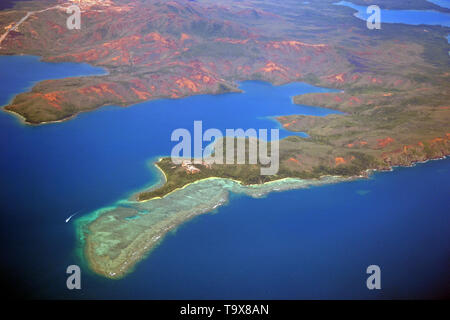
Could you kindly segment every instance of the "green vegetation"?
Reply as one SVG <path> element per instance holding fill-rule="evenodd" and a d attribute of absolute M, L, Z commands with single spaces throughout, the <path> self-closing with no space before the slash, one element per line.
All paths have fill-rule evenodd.
<path fill-rule="evenodd" d="M 277 175 L 265 176 L 261 175 L 260 169 L 260 165 L 251 165 L 247 164 L 239 165 L 222 165 L 214 164 L 210 167 L 200 164 L 193 165 L 201 171 L 197 173 L 189 173 L 180 165 L 175 165 L 170 158 L 163 158 L 155 164 L 164 172 L 166 179 L 166 183 L 157 189 L 145 191 L 138 194 L 138 200 L 143 201 L 158 197 L 162 197 L 175 190 L 197 181 L 213 177 L 230 179 L 239 181 L 244 185 L 260 184 L 285 178 L 314 179 L 326 175 L 335 175 L 345 177 L 359 175 L 367 169 L 375 167 L 378 164 L 374 157 L 357 152 L 352 152 L 348 155 L 355 157 L 351 164 L 334 167 L 326 166 L 322 165 L 313 167 L 311 171 L 302 171 L 292 170 L 285 166 L 282 166 Z"/>
<path fill-rule="evenodd" d="M 286 177 L 316 178 L 322 175 L 359 175 L 367 169 L 386 169 L 393 165 L 408 165 L 414 162 L 449 154 L 450 112 L 450 67 L 449 46 L 445 38 L 450 31 L 446 27 L 393 24 L 379 32 L 369 31 L 363 22 L 351 16 L 352 9 L 332 5 L 332 0 L 298 4 L 294 1 L 267 0 L 263 2 L 239 2 L 246 10 L 235 10 L 219 5 L 206 5 L 202 2 L 172 3 L 140 2 L 128 10 L 115 10 L 114 4 L 104 10 L 102 15 L 86 15 L 81 29 L 75 38 L 65 27 L 67 17 L 62 10 L 51 10 L 35 16 L 5 39 L 0 48 L 0 54 L 25 54 L 42 55 L 45 61 L 69 61 L 86 62 L 106 68 L 109 73 L 102 76 L 61 79 L 37 83 L 31 91 L 17 95 L 5 109 L 17 113 L 33 124 L 70 119 L 76 114 L 111 104 L 124 106 L 151 99 L 184 97 L 196 94 L 239 92 L 237 81 L 258 79 L 280 84 L 301 80 L 316 85 L 341 90 L 335 93 L 319 93 L 294 96 L 294 103 L 336 109 L 344 114 L 319 117 L 292 115 L 277 118 L 288 131 L 308 133 L 309 138 L 289 137 L 280 141 L 280 167 L 277 176 L 260 176 L 260 165 L 196 165 L 200 171 L 189 175 L 185 169 L 164 159 L 157 164 L 167 176 L 167 184 L 156 190 L 148 190 L 138 196 L 140 200 L 161 196 L 200 179 L 219 177 L 238 180 L 245 184 L 257 184 Z M 53 1 L 28 1 L 19 4 L 16 10 L 0 11 L 0 29 L 4 30 L 31 10 L 47 9 Z M 410 0 L 407 8 L 441 9 L 423 0 Z M 392 0 L 381 0 L 384 8 L 401 8 L 407 5 Z"/>

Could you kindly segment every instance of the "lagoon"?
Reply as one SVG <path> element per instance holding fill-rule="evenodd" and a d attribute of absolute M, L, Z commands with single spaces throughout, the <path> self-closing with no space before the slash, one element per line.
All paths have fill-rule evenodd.
<path fill-rule="evenodd" d="M 245 94 L 233 93 L 216 96 L 206 95 L 177 100 L 160 100 L 143 103 L 127 108 L 113 106 L 82 114 L 72 121 L 38 126 L 26 126 L 10 113 L 0 112 L 1 148 L 0 168 L 1 246 L 5 257 L 1 272 L 3 282 L 10 293 L 42 298 L 138 298 L 163 299 L 170 298 L 251 299 L 427 297 L 447 289 L 448 253 L 450 249 L 448 203 L 449 160 L 434 161 L 411 168 L 400 168 L 388 173 L 379 173 L 370 179 L 270 194 L 261 199 L 255 199 L 244 194 L 231 193 L 228 205 L 217 208 L 214 213 L 198 216 L 171 233 L 131 274 L 120 280 L 113 281 L 91 273 L 78 254 L 74 220 L 100 208 L 110 206 L 158 180 L 158 174 L 148 167 L 149 159 L 171 153 L 170 133 L 181 126 L 189 129 L 195 119 L 202 119 L 207 126 L 217 128 L 274 128 L 278 126 L 270 116 L 290 114 L 323 115 L 334 112 L 326 109 L 293 105 L 289 97 L 301 93 L 330 91 L 299 83 L 276 87 L 260 82 L 245 82 L 240 85 Z M 13 95 L 30 87 L 35 80 L 102 73 L 99 69 L 77 64 L 46 64 L 33 57 L 17 57 L 0 57 L 2 89 L 0 93 L 0 104 L 6 104 Z M 382 266 L 384 289 L 382 293 L 370 292 L 365 288 L 365 269 L 370 263 Z M 65 268 L 71 264 L 80 264 L 82 268 L 82 291 L 68 291 L 65 286 Z M 64 220 L 76 212 L 80 212 L 68 224 Z M 279 132 L 283 138 L 291 133 L 283 130 Z"/>

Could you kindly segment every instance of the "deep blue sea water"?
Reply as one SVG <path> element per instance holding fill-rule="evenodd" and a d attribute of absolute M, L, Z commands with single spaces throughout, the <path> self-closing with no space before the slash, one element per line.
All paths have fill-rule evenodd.
<path fill-rule="evenodd" d="M 156 173 L 148 168 L 148 159 L 169 153 L 171 148 L 170 133 L 178 127 L 191 128 L 194 120 L 203 120 L 204 128 L 272 128 L 278 125 L 267 116 L 291 114 L 324 115 L 331 111 L 325 109 L 292 105 L 290 96 L 301 93 L 326 90 L 298 83 L 279 87 L 260 82 L 245 82 L 240 85 L 246 94 L 205 95 L 178 100 L 161 100 L 139 104 L 130 108 L 108 107 L 80 115 L 71 121 L 40 126 L 26 126 L 10 113 L 0 112 L 0 243 L 3 255 L 0 269 L 5 291 L 16 294 L 45 298 L 221 298 L 225 299 L 252 298 L 424 298 L 441 297 L 450 292 L 450 238 L 449 186 L 450 159 L 429 162 L 412 168 L 396 168 L 393 172 L 377 173 L 371 179 L 271 194 L 261 200 L 233 195 L 229 204 L 218 209 L 216 213 L 199 216 L 172 232 L 153 253 L 138 265 L 135 271 L 123 279 L 114 281 L 101 278 L 83 268 L 81 291 L 68 291 L 65 286 L 65 270 L 68 265 L 81 263 L 75 253 L 76 243 L 74 225 L 63 222 L 69 215 L 80 210 L 80 215 L 110 204 L 155 181 Z M 102 74 L 102 70 L 79 64 L 52 64 L 39 62 L 36 57 L 0 57 L 0 104 L 6 104 L 13 95 L 26 90 L 37 80 L 89 74 Z M 366 267 L 373 263 L 382 268 L 382 290 L 374 292 L 366 289 Z"/>
<path fill-rule="evenodd" d="M 228 205 L 219 209 L 217 213 L 197 217 L 169 235 L 149 257 L 139 264 L 134 272 L 122 280 L 114 281 L 104 279 L 84 269 L 81 292 L 65 290 L 65 269 L 68 265 L 81 263 L 75 253 L 76 242 L 73 224 L 63 222 L 72 213 L 82 209 L 82 214 L 112 203 L 153 181 L 157 175 L 147 168 L 147 159 L 171 151 L 170 132 L 177 127 L 190 127 L 194 119 L 203 119 L 206 124 L 220 128 L 248 123 L 253 126 L 276 126 L 275 122 L 254 115 L 299 113 L 324 115 L 325 109 L 293 106 L 288 97 L 296 93 L 323 90 L 301 84 L 276 87 L 260 82 L 248 82 L 241 84 L 246 94 L 205 95 L 179 100 L 162 100 L 144 103 L 129 108 L 109 107 L 81 115 L 72 121 L 39 126 L 26 126 L 10 113 L 0 113 L 1 149 L 0 167 L 1 243 L 3 255 L 2 276 L 15 285 L 17 291 L 34 297 L 57 298 L 358 298 L 429 297 L 449 289 L 448 271 L 450 254 L 449 188 L 450 160 L 435 161 L 412 168 L 403 168 L 387 173 L 378 173 L 372 179 L 272 194 L 261 200 L 234 195 Z M 41 63 L 36 57 L 0 57 L 2 87 L 0 101 L 5 104 L 13 93 L 21 91 L 40 78 L 55 78 L 103 71 L 82 65 Z M 379 293 L 365 289 L 365 268 L 371 264 L 381 265 L 383 290 Z"/>

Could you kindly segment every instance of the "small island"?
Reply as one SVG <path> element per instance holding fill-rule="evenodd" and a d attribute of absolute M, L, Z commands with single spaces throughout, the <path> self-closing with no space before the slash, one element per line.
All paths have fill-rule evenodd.
<path fill-rule="evenodd" d="M 166 156 L 155 163 L 165 178 L 157 186 L 139 192 L 130 199 L 81 217 L 76 222 L 80 245 L 87 262 L 96 273 L 109 278 L 120 278 L 126 274 L 161 241 L 168 232 L 197 215 L 211 211 L 227 201 L 229 192 L 242 193 L 257 197 L 271 192 L 348 180 L 367 175 L 372 170 L 389 170 L 394 166 L 410 166 L 417 162 L 441 158 L 450 154 L 450 61 L 447 26 L 387 24 L 380 30 L 369 30 L 364 22 L 353 16 L 354 9 L 333 5 L 335 0 L 303 2 L 243 1 L 221 5 L 200 1 L 176 1 L 168 2 L 113 0 L 77 0 L 83 10 L 83 27 L 79 30 L 67 30 L 65 6 L 57 0 L 33 1 L 20 2 L 14 8 L 0 11 L 0 55 L 25 54 L 39 56 L 46 62 L 83 62 L 108 70 L 105 75 L 39 81 L 29 91 L 16 95 L 4 109 L 20 116 L 27 125 L 71 120 L 81 112 L 87 112 L 107 105 L 128 106 L 145 101 L 164 98 L 175 99 L 196 95 L 240 92 L 238 81 L 260 80 L 279 85 L 300 81 L 320 87 L 337 89 L 339 92 L 313 93 L 293 97 L 294 104 L 331 108 L 342 113 L 324 116 L 280 115 L 275 118 L 284 129 L 294 132 L 307 132 L 308 138 L 291 136 L 281 140 L 279 146 L 280 164 L 278 174 L 271 176 L 260 176 L 260 165 L 226 165 L 186 162 L 176 165 Z M 447 10 L 424 0 L 414 0 L 403 3 L 393 0 L 384 0 L 379 4 L 386 8 Z M 367 1 L 353 0 L 355 4 L 365 5 Z"/>

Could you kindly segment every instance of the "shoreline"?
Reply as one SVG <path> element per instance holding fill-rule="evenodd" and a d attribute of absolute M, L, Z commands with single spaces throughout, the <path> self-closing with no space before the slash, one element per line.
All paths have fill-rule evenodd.
<path fill-rule="evenodd" d="M 285 178 L 268 182 L 258 185 L 242 185 L 239 181 L 227 178 L 211 177 L 199 180 L 189 184 L 165 196 L 172 196 L 190 187 L 210 181 L 217 181 L 224 184 L 231 182 L 238 186 L 238 189 L 248 191 L 246 192 L 232 192 L 235 190 L 224 190 L 228 195 L 218 197 L 217 201 L 202 203 L 192 210 L 181 214 L 175 213 L 173 219 L 159 231 L 147 234 L 144 232 L 136 237 L 127 249 L 128 252 L 123 253 L 128 259 L 121 258 L 121 262 L 115 271 L 106 271 L 103 264 L 95 259 L 95 249 L 93 244 L 89 239 L 89 226 L 100 219 L 106 214 L 118 209 L 124 200 L 119 200 L 113 205 L 102 208 L 75 219 L 75 226 L 79 245 L 77 247 L 81 249 L 83 253 L 83 259 L 92 271 L 96 274 L 112 279 L 120 279 L 132 272 L 136 264 L 140 261 L 144 259 L 153 251 L 169 232 L 175 230 L 186 222 L 198 215 L 212 212 L 229 201 L 229 193 L 243 193 L 248 196 L 256 198 L 275 192 L 280 192 L 289 190 L 305 188 L 316 185 L 321 185 L 355 180 L 358 177 L 344 178 L 336 176 L 325 176 L 320 179 L 309 179 Z M 144 201 L 146 203 L 157 201 L 162 199 L 153 199 Z M 269 187 L 268 190 L 254 190 L 262 187 Z M 128 206 L 131 202 L 125 200 Z M 141 205 L 143 202 L 134 202 Z M 294 187 L 292 181 L 297 184 Z"/>
<path fill-rule="evenodd" d="M 351 176 L 345 178 L 340 176 L 330 176 L 326 175 L 313 179 L 303 179 L 286 177 L 260 184 L 248 185 L 243 185 L 241 181 L 233 179 L 217 177 L 212 177 L 196 180 L 181 187 L 182 188 L 177 188 L 166 194 L 161 197 L 155 197 L 140 201 L 135 202 L 139 204 L 145 204 L 155 200 L 162 200 L 175 194 L 205 181 L 224 180 L 232 181 L 239 184 L 243 187 L 251 188 L 252 187 L 259 188 L 273 184 L 282 184 L 286 180 L 293 179 L 299 181 L 303 181 L 306 183 L 313 184 L 320 181 L 323 177 L 331 177 L 344 180 L 362 178 L 367 176 L 363 174 Z M 178 224 L 168 226 L 168 230 L 161 233 L 161 237 L 174 228 L 190 218 L 190 217 L 210 211 L 218 207 L 216 203 L 212 209 L 208 207 L 206 211 L 190 214 Z M 366 169 L 364 173 L 369 174 L 378 171 L 392 171 L 395 166 L 387 165 L 387 168 L 381 169 Z M 418 160 L 404 165 L 398 165 L 406 167 L 412 166 L 416 163 L 423 161 L 424 160 Z M 167 181 L 166 173 L 158 166 L 154 164 L 164 177 L 165 181 Z M 159 184 L 164 184 L 164 180 L 161 180 L 157 183 L 147 188 L 156 188 Z M 47 123 L 63 122 L 69 119 L 70 117 L 61 120 L 57 120 Z M 10 112 L 15 115 L 18 115 L 23 118 L 21 115 L 11 110 L 5 110 L 6 111 Z M 145 253 L 139 258 L 135 257 L 132 259 L 139 260 L 145 257 Z M 275 191 L 282 191 L 274 189 L 267 192 L 268 193 Z M 101 212 L 94 220 L 101 217 L 102 213 Z M 274 85 L 268 81 L 262 81 L 272 85 Z M 76 117 L 80 112 L 75 114 L 71 117 Z M 31 124 L 34 125 L 47 124 L 45 123 Z M 82 112 L 94 111 L 92 110 L 87 110 Z M 424 161 L 428 161 L 434 159 L 428 159 Z M 142 102 L 137 102 L 134 105 Z M 152 248 L 156 244 L 153 244 Z M 160 238 L 156 239 L 159 241 Z M 150 100 L 145 100 L 144 102 Z"/>
<path fill-rule="evenodd" d="M 427 159 L 423 161 L 416 161 L 408 165 L 392 166 L 388 169 L 366 169 L 363 174 L 348 177 L 324 175 L 317 179 L 284 178 L 260 184 L 248 185 L 242 185 L 239 180 L 217 177 L 210 177 L 192 182 L 163 196 L 142 201 L 135 201 L 125 200 L 126 205 L 138 204 L 138 206 L 162 200 L 173 201 L 168 198 L 177 196 L 179 192 L 184 192 L 196 185 L 208 183 L 208 181 L 219 182 L 218 184 L 231 185 L 223 190 L 227 195 L 217 201 L 202 203 L 192 210 L 187 212 L 175 213 L 168 223 L 161 229 L 155 232 L 147 231 L 137 235 L 127 248 L 122 250 L 118 258 L 110 260 L 106 264 L 96 260 L 95 245 L 89 238 L 89 227 L 115 210 L 121 209 L 120 204 L 124 202 L 124 199 L 118 201 L 112 206 L 101 208 L 93 212 L 75 219 L 78 247 L 82 252 L 82 261 L 96 274 L 111 279 L 121 279 L 133 272 L 137 264 L 151 254 L 171 231 L 175 230 L 198 215 L 209 213 L 229 202 L 229 193 L 242 193 L 248 196 L 256 198 L 267 195 L 273 192 L 280 192 L 336 183 L 347 182 L 370 177 L 373 173 L 393 171 L 397 168 L 406 168 L 411 167 L 434 160 L 445 160 L 448 156 Z M 159 185 L 165 180 L 161 180 L 149 188 Z M 105 266 L 111 267 L 113 271 L 106 271 Z M 157 168 L 163 173 L 162 177 L 166 177 L 160 167 Z M 133 198 L 139 193 L 139 191 L 132 196 Z M 117 266 L 113 267 L 115 261 Z M 232 189 L 237 186 L 236 190 Z"/>
<path fill-rule="evenodd" d="M 0 57 L 16 56 L 25 57 L 33 57 L 38 58 L 38 63 L 50 63 L 55 64 L 68 63 L 82 65 L 86 65 L 95 68 L 102 69 L 106 73 L 98 74 L 85 74 L 81 75 L 71 76 L 60 78 L 49 78 L 31 81 L 29 86 L 25 87 L 24 90 L 17 93 L 13 93 L 10 99 L 4 104 L 0 106 L 0 107 L 4 112 L 9 113 L 18 119 L 20 124 L 28 126 L 36 127 L 42 125 L 60 123 L 71 120 L 75 118 L 82 113 L 94 111 L 96 109 L 81 111 L 76 113 L 68 117 L 62 119 L 49 121 L 45 121 L 37 123 L 33 123 L 28 121 L 23 115 L 13 110 L 6 109 L 7 106 L 10 105 L 19 94 L 30 92 L 34 86 L 43 81 L 87 77 L 105 76 L 110 75 L 110 71 L 106 67 L 97 66 L 84 62 L 78 62 L 66 61 L 58 62 L 44 61 L 45 57 L 36 55 L 28 54 L 0 54 Z M 105 104 L 97 108 L 109 106 L 115 106 L 110 104 Z"/>
<path fill-rule="evenodd" d="M 305 181 L 317 181 L 328 177 L 345 179 L 352 179 L 369 178 L 373 173 L 380 172 L 390 172 L 394 171 L 394 168 L 399 168 L 403 167 L 407 168 L 414 167 L 418 164 L 426 163 L 430 161 L 441 160 L 446 159 L 449 155 L 445 155 L 445 156 L 423 160 L 412 161 L 410 165 L 392 165 L 385 169 L 367 168 L 369 169 L 364 170 L 364 174 L 349 176 L 348 177 L 335 175 L 322 175 L 318 178 L 306 179 L 302 179 L 295 177 L 286 177 L 258 184 L 243 184 L 242 181 L 236 179 L 213 176 L 194 181 L 177 188 L 169 192 L 162 196 L 157 196 L 143 200 L 138 200 L 137 197 L 140 193 L 152 190 L 164 185 L 168 181 L 167 176 L 163 169 L 157 165 L 156 161 L 152 162 L 152 164 L 162 175 L 164 179 L 159 181 L 147 188 L 138 190 L 139 191 L 134 192 L 130 199 L 139 203 L 144 203 L 152 200 L 165 198 L 167 196 L 177 191 L 184 189 L 189 186 L 203 181 L 219 179 L 233 181 L 245 187 L 255 187 L 268 185 L 286 180 L 293 179 Z M 164 157 L 158 157 L 158 162 Z"/>
<path fill-rule="evenodd" d="M 226 180 L 235 182 L 239 184 L 244 187 L 255 187 L 266 186 L 271 184 L 278 183 L 291 179 L 305 181 L 319 181 L 320 179 L 329 177 L 334 178 L 341 178 L 346 179 L 347 177 L 339 176 L 327 175 L 323 175 L 318 178 L 308 179 L 302 179 L 295 177 L 286 177 L 275 180 L 270 181 L 259 184 L 249 184 L 247 185 L 242 183 L 242 181 L 236 179 L 213 176 L 205 178 L 200 179 L 189 183 L 175 189 L 162 196 L 158 196 L 143 200 L 135 200 L 136 202 L 143 203 L 153 200 L 158 199 L 162 199 L 177 191 L 182 190 L 192 185 L 202 182 L 210 180 Z M 165 181 L 167 181 L 167 177 L 163 170 L 156 164 L 154 164 L 163 174 L 165 178 Z M 366 176 L 360 175 L 358 176 L 354 176 L 348 177 L 350 179 L 362 178 Z M 142 190 L 141 192 L 148 191 L 146 190 Z M 149 190 L 153 189 L 151 187 Z"/>
<path fill-rule="evenodd" d="M 126 108 L 135 106 L 141 103 L 145 103 L 165 99 L 181 99 L 186 98 L 197 95 L 218 95 L 228 93 L 244 93 L 238 89 L 225 92 L 216 93 L 212 92 L 208 92 L 190 95 L 183 96 L 175 98 L 171 98 L 170 96 L 164 97 L 158 97 L 150 99 L 143 100 L 122 105 L 112 104 L 107 103 L 100 105 L 88 110 L 82 110 L 75 113 L 67 117 L 61 119 L 48 121 L 44 121 L 36 123 L 28 122 L 24 116 L 12 110 L 5 109 L 19 94 L 30 92 L 28 91 L 20 92 L 14 95 L 10 102 L 0 107 L 2 109 L 7 112 L 9 112 L 18 117 L 21 123 L 25 125 L 32 126 L 39 126 L 44 125 L 65 122 L 74 119 L 81 114 L 100 110 L 105 107 L 111 107 Z M 68 77 L 63 79 L 82 77 L 103 76 L 104 75 L 80 75 L 82 76 Z M 44 79 L 36 81 L 33 86 L 37 83 L 44 81 L 51 80 L 59 80 L 57 79 Z M 64 62 L 67 63 L 73 63 L 71 62 Z M 249 81 L 254 81 L 252 80 L 246 80 Z"/>

